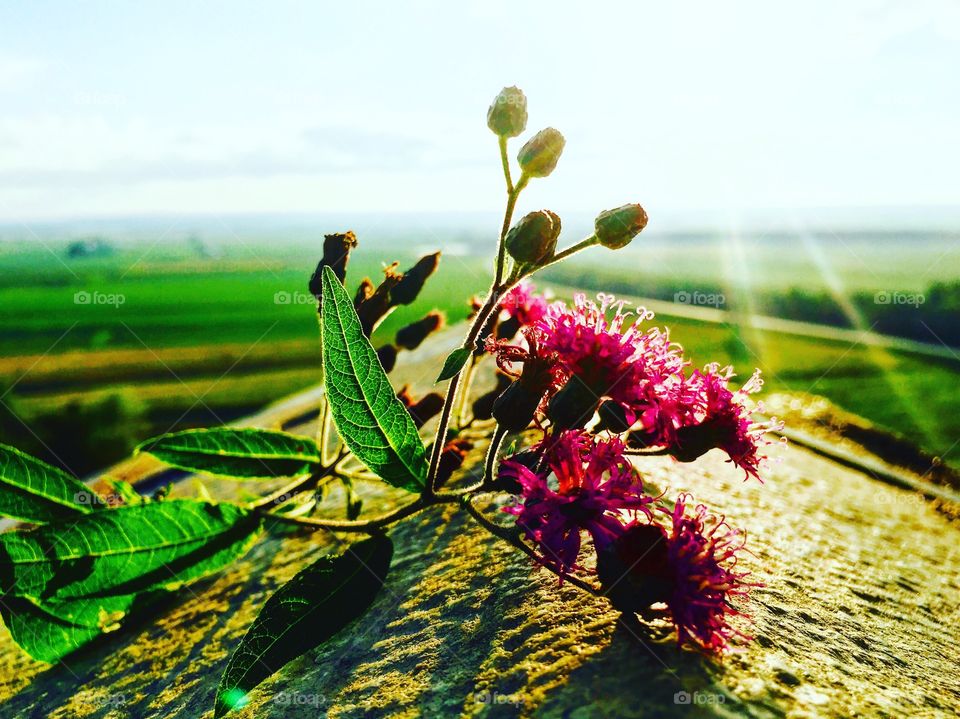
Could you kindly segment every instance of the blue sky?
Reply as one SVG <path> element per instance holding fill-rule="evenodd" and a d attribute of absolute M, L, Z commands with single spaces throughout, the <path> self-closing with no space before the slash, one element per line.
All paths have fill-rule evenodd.
<path fill-rule="evenodd" d="M 953 205 L 960 199 L 960 81 L 960 6 L 953 0 L 918 2 L 539 3 L 475 2 L 347 3 L 7 2 L 0 9 L 0 219 L 219 212 L 496 210 L 503 202 L 495 139 L 485 127 L 485 108 L 503 84 L 518 84 L 529 96 L 531 132 L 550 124 L 563 131 L 569 143 L 555 175 L 532 185 L 526 199 L 530 204 L 590 212 L 631 201 L 676 212 L 728 209 Z"/>

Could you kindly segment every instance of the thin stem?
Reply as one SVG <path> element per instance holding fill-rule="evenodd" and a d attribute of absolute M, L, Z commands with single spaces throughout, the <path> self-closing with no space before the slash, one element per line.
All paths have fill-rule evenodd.
<path fill-rule="evenodd" d="M 321 462 L 325 465 L 330 463 L 332 459 L 328 454 L 328 442 L 332 421 L 332 414 L 330 404 L 325 397 L 318 426 L 318 437 L 317 442 L 320 448 Z"/>
<path fill-rule="evenodd" d="M 296 494 L 318 487 L 322 483 L 332 480 L 336 476 L 332 466 L 327 465 L 304 477 L 300 477 L 270 494 L 249 505 L 252 509 L 256 510 L 266 507 L 271 508 L 281 505 Z"/>
<path fill-rule="evenodd" d="M 529 274 L 562 261 L 576 253 L 595 245 L 599 243 L 596 235 L 592 235 L 586 238 L 555 255 L 541 265 L 535 267 Z"/>
<path fill-rule="evenodd" d="M 506 247 L 504 242 L 506 235 L 509 230 L 517 200 L 521 192 L 527 185 L 529 178 L 526 174 L 522 174 L 517 184 L 508 194 L 503 224 L 502 223 L 497 259 L 495 280 L 493 287 L 498 288 L 502 284 L 506 260 Z"/>
<path fill-rule="evenodd" d="M 602 596 L 602 592 L 592 585 L 572 575 L 562 572 L 553 566 L 544 562 L 542 557 L 521 539 L 516 529 L 501 526 L 486 518 L 472 503 L 473 496 L 465 496 L 461 499 L 461 503 L 473 518 L 490 533 L 507 542 L 527 555 L 537 564 L 547 569 L 565 581 L 567 581 L 594 596 Z"/>
<path fill-rule="evenodd" d="M 374 533 L 402 519 L 415 514 L 429 507 L 441 504 L 458 502 L 461 495 L 457 493 L 444 493 L 426 497 L 422 496 L 411 503 L 403 506 L 392 512 L 370 520 L 339 520 L 304 517 L 296 517 L 264 511 L 265 515 L 277 520 L 288 523 L 313 528 L 339 532 L 349 532 Z"/>
<path fill-rule="evenodd" d="M 464 372 L 463 385 L 461 392 L 457 417 L 457 429 L 460 430 L 468 426 L 467 413 L 467 408 L 473 379 L 479 359 L 476 354 L 471 354 L 470 358 Z"/>
<path fill-rule="evenodd" d="M 511 173 L 509 159 L 507 155 L 507 144 L 508 138 L 504 136 L 499 136 L 499 145 L 502 165 L 508 194 L 513 194 L 514 188 L 511 177 Z"/>
<path fill-rule="evenodd" d="M 499 239 L 495 277 L 483 307 L 479 310 L 461 347 L 474 351 L 476 342 L 486 323 L 499 304 L 502 294 L 509 289 L 509 283 L 503 283 L 506 255 L 505 238 L 510 226 L 517 199 L 530 178 L 523 173 L 515 186 L 510 183 L 509 174 L 509 164 L 506 158 L 506 139 L 500 138 L 501 157 L 506 167 L 505 173 L 508 183 L 508 198 Z M 462 369 L 452 377 L 448 385 L 435 436 L 424 493 L 428 498 L 437 492 L 437 475 L 453 408 L 464 369 Z"/>
<path fill-rule="evenodd" d="M 494 480 L 494 474 L 496 467 L 497 458 L 504 440 L 508 433 L 506 429 L 498 425 L 492 437 L 487 452 L 485 462 L 485 468 L 483 478 L 483 486 L 489 486 Z"/>
<path fill-rule="evenodd" d="M 671 454 L 669 447 L 661 449 L 648 450 L 640 449 L 628 449 L 623 452 L 624 455 L 635 456 L 666 456 Z"/>

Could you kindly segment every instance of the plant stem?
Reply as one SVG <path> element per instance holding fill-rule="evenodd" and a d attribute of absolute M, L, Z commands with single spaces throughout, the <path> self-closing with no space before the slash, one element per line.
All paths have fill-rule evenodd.
<path fill-rule="evenodd" d="M 508 194 L 512 194 L 514 192 L 514 188 L 511 177 L 511 172 L 509 163 L 509 159 L 507 155 L 507 144 L 508 138 L 504 136 L 499 136 L 499 144 L 502 166 Z"/>
<path fill-rule="evenodd" d="M 671 454 L 669 448 L 663 448 L 661 449 L 648 450 L 638 449 L 628 449 L 623 452 L 624 455 L 633 456 L 666 456 Z"/>
<path fill-rule="evenodd" d="M 403 506 L 389 513 L 370 520 L 339 520 L 304 517 L 294 517 L 264 511 L 265 515 L 283 522 L 319 529 L 326 529 L 331 531 L 344 532 L 374 533 L 399 520 L 417 513 L 431 506 L 458 502 L 461 495 L 457 493 L 444 493 L 433 495 L 429 497 L 421 496 L 411 503 Z"/>
<path fill-rule="evenodd" d="M 517 199 L 529 180 L 528 175 L 522 174 L 517 184 L 511 188 L 509 182 L 509 167 L 507 162 L 508 199 L 499 241 L 495 277 L 485 302 L 477 314 L 461 347 L 474 352 L 476 346 L 476 342 L 490 316 L 498 307 L 503 294 L 510 288 L 510 282 L 504 283 L 505 251 L 505 237 L 509 229 Z M 446 436 L 461 379 L 465 373 L 463 367 L 449 381 L 434 440 L 424 493 L 428 497 L 434 495 L 439 488 L 436 485 L 440 459 L 446 442 Z M 501 156 L 506 157 L 505 141 L 501 140 Z"/>
<path fill-rule="evenodd" d="M 468 426 L 467 413 L 467 408 L 472 382 L 479 359 L 475 354 L 471 354 L 464 372 L 463 386 L 461 390 L 461 394 L 457 416 L 457 429 L 460 430 Z"/>
<path fill-rule="evenodd" d="M 325 481 L 329 481 L 336 477 L 333 466 L 327 465 L 305 477 L 301 477 L 270 494 L 249 505 L 252 509 L 257 510 L 264 508 L 272 508 L 283 504 L 295 494 L 315 488 Z"/>
<path fill-rule="evenodd" d="M 571 256 L 598 243 L 597 235 L 592 235 L 586 238 L 555 255 L 542 264 L 533 268 L 527 275 L 533 274 L 534 272 L 562 261 Z"/>
<path fill-rule="evenodd" d="M 602 596 L 601 592 L 594 586 L 572 575 L 562 572 L 544 561 L 538 554 L 521 539 L 516 528 L 509 528 L 498 525 L 487 518 L 473 505 L 472 500 L 475 495 L 462 497 L 461 503 L 472 517 L 482 526 L 495 536 L 507 542 L 527 555 L 537 564 L 547 569 L 559 577 L 564 581 L 568 581 L 572 584 L 594 596 Z"/>
<path fill-rule="evenodd" d="M 318 443 L 320 450 L 321 461 L 324 465 L 329 464 L 332 460 L 328 455 L 328 442 L 332 419 L 331 408 L 325 396 L 324 402 L 319 421 L 318 430 Z"/>
<path fill-rule="evenodd" d="M 508 433 L 507 430 L 498 425 L 492 437 L 487 452 L 485 462 L 485 468 L 483 478 L 483 486 L 489 486 L 494 480 L 494 473 L 496 466 L 497 458 L 504 440 Z"/>

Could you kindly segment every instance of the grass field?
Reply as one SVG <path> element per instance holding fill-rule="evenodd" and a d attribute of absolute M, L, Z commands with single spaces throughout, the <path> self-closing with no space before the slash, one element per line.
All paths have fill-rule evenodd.
<path fill-rule="evenodd" d="M 232 419 L 318 381 L 319 348 L 314 304 L 304 288 L 319 254 L 319 243 L 248 240 L 221 244 L 212 251 L 194 241 L 119 245 L 110 256 L 67 259 L 64 243 L 0 243 L 0 380 L 15 387 L 5 399 L 25 420 L 58 414 L 67 405 L 91 406 L 119 394 L 142 408 L 144 434 Z M 698 365 L 710 361 L 731 362 L 745 378 L 756 366 L 764 369 L 768 388 L 819 393 L 842 407 L 906 435 L 951 462 L 960 430 L 955 367 L 900 354 L 831 342 L 662 316 L 656 322 L 666 324 Z M 743 289 L 746 283 L 824 288 L 824 256 L 812 261 L 809 244 L 796 245 L 785 262 L 783 247 L 751 246 L 742 267 L 694 240 L 677 241 L 677 246 L 658 245 L 646 256 L 632 248 L 611 265 L 608 251 L 596 249 L 585 260 L 600 285 L 604 274 L 636 280 L 641 294 L 644 277 L 676 277 L 686 282 L 729 283 Z M 867 290 L 883 287 L 907 290 L 929 280 L 960 277 L 953 245 L 941 243 L 906 252 L 901 244 L 885 245 L 870 255 L 852 250 L 856 237 L 832 244 L 826 261 L 850 283 Z M 382 325 L 374 341 L 385 341 L 404 324 L 437 306 L 454 322 L 465 318 L 469 294 L 483 291 L 488 280 L 483 260 L 469 254 L 445 257 L 416 307 L 400 309 Z M 380 276 L 382 253 L 408 267 L 418 256 L 413 242 L 390 241 L 359 249 L 350 267 L 351 286 L 364 275 Z"/>

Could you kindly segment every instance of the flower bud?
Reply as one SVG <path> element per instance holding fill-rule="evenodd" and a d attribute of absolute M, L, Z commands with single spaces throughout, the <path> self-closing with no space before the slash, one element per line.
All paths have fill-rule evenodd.
<path fill-rule="evenodd" d="M 492 415 L 501 427 L 509 432 L 519 432 L 526 428 L 532 420 L 542 398 L 542 393 L 538 394 L 520 382 L 514 382 L 497 398 L 493 405 Z"/>
<path fill-rule="evenodd" d="M 618 208 L 601 212 L 595 219 L 595 233 L 601 245 L 611 249 L 619 249 L 627 245 L 643 230 L 649 218 L 643 208 L 638 204 L 628 204 Z"/>
<path fill-rule="evenodd" d="M 508 232 L 505 238 L 506 249 L 514 260 L 523 265 L 538 265 L 551 257 L 554 253 L 561 228 L 560 218 L 550 210 L 542 210 L 528 213 L 515 225 Z"/>
<path fill-rule="evenodd" d="M 525 95 L 518 87 L 504 87 L 496 97 L 488 110 L 487 117 L 488 127 L 498 136 L 508 138 L 517 136 L 524 131 L 527 121 L 527 101 Z"/>
<path fill-rule="evenodd" d="M 565 140 L 562 134 L 554 128 L 546 128 L 527 141 L 518 154 L 518 161 L 523 173 L 531 177 L 545 177 L 551 174 L 556 166 L 565 144 Z"/>
<path fill-rule="evenodd" d="M 591 418 L 596 410 L 599 403 L 599 397 L 583 382 L 574 375 L 552 398 L 549 403 L 547 415 L 559 430 L 582 428 Z"/>

